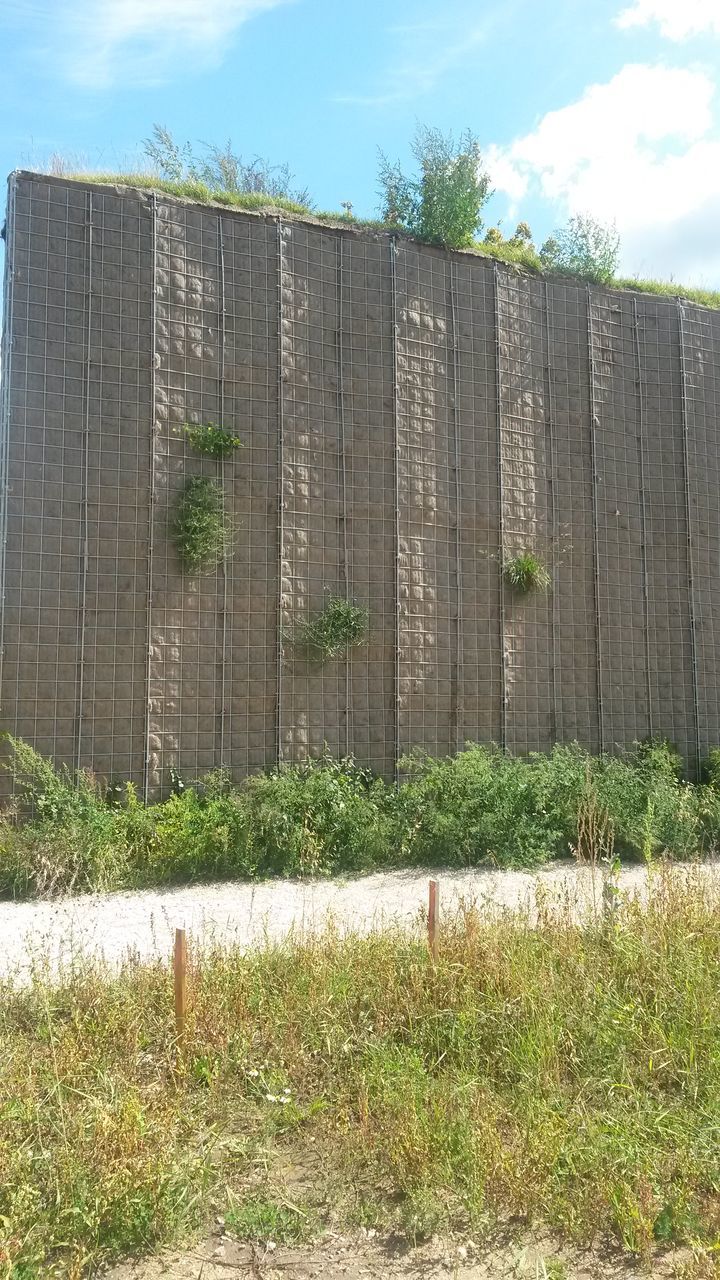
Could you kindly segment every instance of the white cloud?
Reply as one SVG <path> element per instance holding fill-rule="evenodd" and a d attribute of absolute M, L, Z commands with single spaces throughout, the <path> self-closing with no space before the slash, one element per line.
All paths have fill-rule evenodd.
<path fill-rule="evenodd" d="M 615 222 L 622 237 L 624 270 L 720 281 L 720 247 L 717 243 L 717 227 L 720 222 L 720 134 L 713 115 L 715 84 L 703 70 L 627 65 L 610 82 L 590 86 L 578 101 L 544 116 L 534 130 L 505 147 L 492 147 L 487 156 L 494 186 L 515 202 L 524 191 L 542 195 L 557 208 L 560 222 L 570 213 L 588 212 L 603 222 Z"/>
<path fill-rule="evenodd" d="M 69 79 L 87 88 L 102 88 L 119 81 L 132 85 L 160 83 L 174 75 L 205 67 L 219 61 L 227 47 L 227 43 L 244 23 L 258 14 L 270 10 L 286 0 L 61 0 L 47 9 L 47 16 L 54 38 L 53 48 L 48 50 L 59 63 Z"/>
<path fill-rule="evenodd" d="M 623 29 L 648 26 L 654 23 L 658 25 L 662 36 L 673 41 L 679 41 L 707 32 L 720 36 L 720 0 L 653 0 L 633 0 L 632 4 L 621 11 L 615 20 L 616 25 Z"/>

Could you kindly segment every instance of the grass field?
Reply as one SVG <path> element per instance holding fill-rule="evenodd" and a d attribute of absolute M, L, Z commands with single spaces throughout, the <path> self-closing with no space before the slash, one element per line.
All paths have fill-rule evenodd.
<path fill-rule="evenodd" d="M 686 1241 L 711 1253 L 720 1240 L 720 1001 L 720 903 L 688 880 L 684 887 L 657 868 L 648 909 L 630 904 L 582 929 L 549 914 L 535 928 L 519 917 L 483 923 L 470 908 L 445 926 L 435 968 L 421 939 L 390 933 L 340 940 L 330 932 L 307 945 L 210 954 L 193 976 L 186 1044 L 175 1045 L 170 967 L 129 967 L 118 977 L 90 968 L 53 988 L 38 973 L 31 988 L 0 991 L 0 1275 L 15 1280 L 46 1276 L 82 1277 L 112 1258 L 189 1238 L 219 1212 L 234 1235 L 292 1241 L 310 1239 L 328 1226 L 400 1231 L 412 1242 L 441 1230 L 470 1230 L 482 1242 L 504 1223 L 541 1222 L 572 1241 L 607 1241 L 647 1258 L 661 1245 Z"/>

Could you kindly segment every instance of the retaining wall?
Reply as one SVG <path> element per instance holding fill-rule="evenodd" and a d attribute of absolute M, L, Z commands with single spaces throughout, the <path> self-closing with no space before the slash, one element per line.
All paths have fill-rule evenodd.
<path fill-rule="evenodd" d="M 719 742 L 720 536 L 718 413 L 720 406 L 720 313 L 668 299 L 525 276 L 480 256 L 442 251 L 383 234 L 196 205 L 170 197 L 20 173 L 10 177 L 2 386 L 2 725 L 58 760 L 134 781 L 149 796 L 165 789 L 171 764 L 188 777 L 224 764 L 238 777 L 279 760 L 348 753 L 388 777 L 401 754 L 417 746 L 442 755 L 473 739 L 525 752 L 576 738 L 593 750 L 612 749 L 652 733 L 668 735 L 695 769 L 705 749 Z M 189 474 L 218 476 L 233 531 L 233 555 L 216 573 L 183 575 L 168 531 L 174 499 Z M 347 593 L 370 610 L 368 645 L 322 667 L 307 661 L 292 637 L 330 594 Z M 502 557 L 532 548 L 552 572 L 552 589 L 523 598 L 502 585 Z M 178 428 L 209 419 L 233 428 L 245 446 L 220 465 L 195 454 Z"/>

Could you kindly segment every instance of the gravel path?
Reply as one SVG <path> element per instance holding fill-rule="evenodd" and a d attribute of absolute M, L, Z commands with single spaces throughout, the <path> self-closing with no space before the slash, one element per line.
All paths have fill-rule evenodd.
<path fill-rule="evenodd" d="M 339 930 L 365 931 L 391 924 L 416 925 L 427 900 L 428 870 L 377 874 L 352 880 L 316 881 L 273 881 L 200 885 L 168 890 L 89 895 L 50 902 L 0 903 L 0 977 L 11 976 L 23 982 L 34 964 L 48 965 L 54 975 L 81 957 L 94 958 L 116 965 L 129 956 L 145 959 L 170 956 L 175 927 L 185 926 L 195 946 L 210 942 L 247 946 L 316 932 L 331 920 Z M 588 914 L 603 897 L 599 875 L 593 892 L 591 872 L 567 861 L 531 874 L 519 871 L 439 871 L 442 911 L 451 911 L 463 902 L 473 902 L 487 915 L 507 908 L 534 911 L 538 903 L 570 906 L 576 919 Z M 720 862 L 693 867 L 677 866 L 672 873 L 675 878 L 700 877 L 708 892 L 720 893 Z M 621 872 L 620 887 L 623 892 L 643 895 L 648 885 L 644 867 L 631 867 Z"/>

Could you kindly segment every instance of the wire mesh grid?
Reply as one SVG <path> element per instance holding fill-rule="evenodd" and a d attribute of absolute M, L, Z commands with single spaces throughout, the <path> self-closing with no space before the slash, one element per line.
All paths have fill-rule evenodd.
<path fill-rule="evenodd" d="M 687 478 L 688 543 L 691 569 L 692 638 L 695 674 L 694 713 L 696 720 L 698 765 L 709 748 L 717 745 L 717 727 L 720 722 L 720 702 L 717 679 L 720 662 L 720 595 L 718 591 L 718 569 L 720 565 L 720 513 L 717 496 L 720 490 L 718 425 L 720 421 L 720 327 L 716 313 L 678 303 L 678 318 L 681 344 L 683 391 L 683 421 Z"/>
<path fill-rule="evenodd" d="M 688 755 L 692 767 L 719 735 L 717 440 L 720 319 L 699 307 L 514 276 L 503 268 L 384 236 L 277 221 L 28 175 L 14 182 L 9 212 L 3 386 L 3 701 L 5 726 L 56 759 L 145 783 L 151 796 L 167 786 L 170 763 L 189 777 L 228 764 L 237 778 L 280 759 L 353 751 L 359 761 L 391 777 L 398 754 L 416 746 L 440 755 L 476 738 L 524 751 L 578 738 L 593 750 L 664 732 Z M 171 529 L 176 498 L 190 474 L 218 480 L 233 543 L 231 556 L 210 574 L 182 574 Z M 369 609 L 368 643 L 321 666 L 297 644 L 302 626 L 332 595 L 348 596 Z M 519 598 L 502 585 L 503 558 L 534 549 L 552 573 L 552 591 Z M 241 437 L 243 447 L 221 464 L 194 451 L 180 428 L 218 421 Z"/>
<path fill-rule="evenodd" d="M 693 767 L 697 747 L 694 705 L 693 650 L 690 629 L 690 582 L 683 421 L 682 368 L 680 359 L 678 314 L 674 303 L 644 298 L 638 309 L 640 367 L 644 421 L 643 426 L 649 499 L 646 504 L 648 621 L 650 665 L 651 720 L 653 732 L 666 735 L 684 752 Z"/>
<path fill-rule="evenodd" d="M 514 275 L 501 267 L 496 270 L 496 298 L 500 432 L 499 466 L 502 477 L 502 539 L 499 574 L 513 557 L 530 553 L 537 557 L 547 571 L 553 555 L 552 500 L 548 445 L 547 366 L 547 333 L 544 283 Z M 520 592 L 503 581 L 504 614 L 505 728 L 503 745 L 514 752 L 545 749 L 551 744 L 554 716 L 551 593 L 541 590 Z"/>

